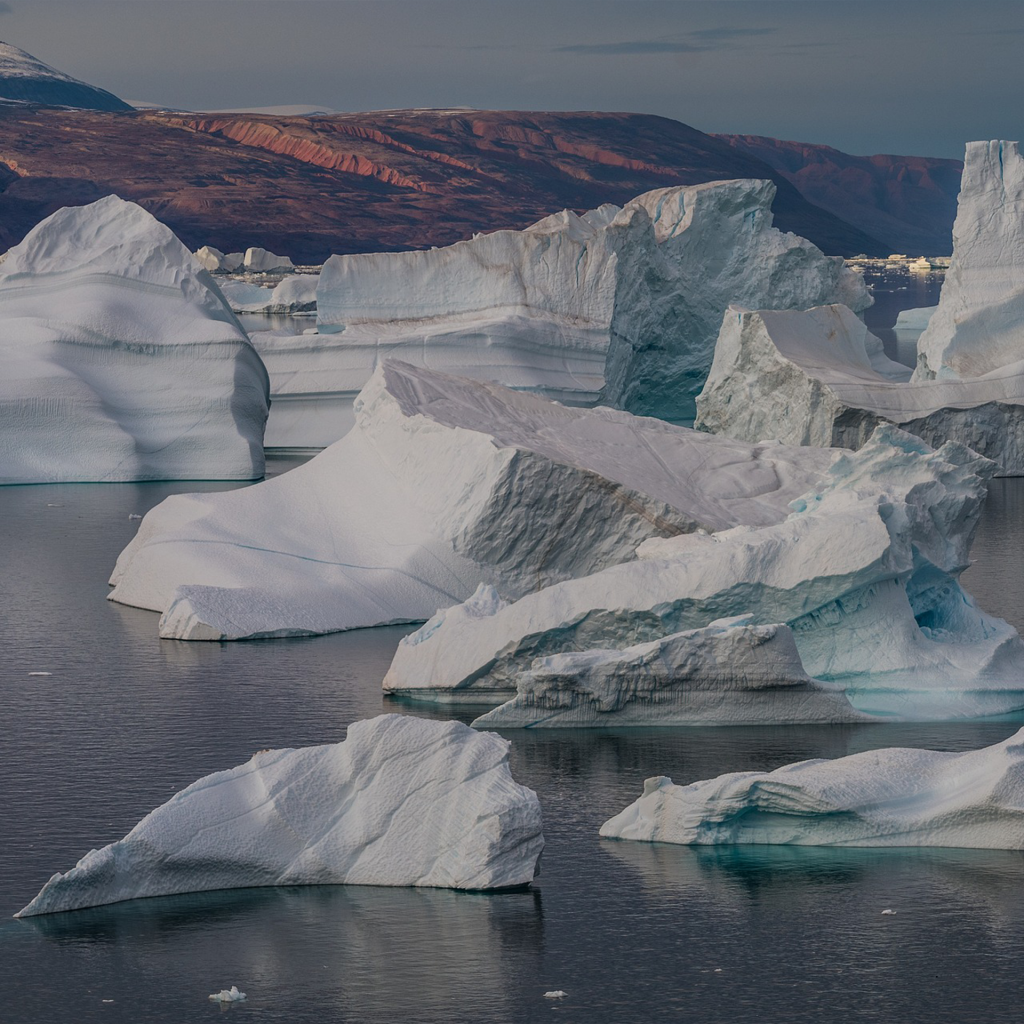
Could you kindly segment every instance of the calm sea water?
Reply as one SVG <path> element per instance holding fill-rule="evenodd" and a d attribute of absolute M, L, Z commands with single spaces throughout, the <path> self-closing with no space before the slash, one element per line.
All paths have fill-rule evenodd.
<path fill-rule="evenodd" d="M 25 921 L 9 920 L 55 870 L 66 870 L 89 849 L 119 839 L 149 810 L 201 775 L 241 763 L 259 748 L 339 741 L 351 721 L 388 711 L 430 715 L 430 710 L 384 700 L 378 687 L 403 629 L 387 628 L 309 639 L 227 644 L 182 644 L 156 638 L 156 615 L 106 602 L 106 577 L 141 515 L 165 496 L 196 484 L 0 487 L 3 523 L 0 668 L 0 1021 L 10 1024 L 114 1022 L 183 1024 L 210 1019 L 295 1022 L 649 1022 L 910 1022 L 1017 1021 L 1024 990 L 1024 854 L 964 851 L 704 850 L 602 841 L 598 825 L 638 795 L 646 776 L 666 773 L 681 783 L 737 769 L 768 769 L 799 759 L 900 744 L 961 751 L 1004 739 L 1020 725 L 1010 720 L 947 724 L 512 733 L 514 775 L 541 795 L 547 841 L 541 876 L 531 891 L 500 895 L 345 887 L 240 891 L 146 901 Z M 1024 628 L 1024 481 L 998 481 L 993 487 L 965 582 L 985 607 Z M 233 983 L 249 994 L 246 1002 L 221 1011 L 206 996 Z M 542 998 L 552 988 L 569 993 L 558 1003 Z M 272 473 L 292 464 L 273 459 Z"/>

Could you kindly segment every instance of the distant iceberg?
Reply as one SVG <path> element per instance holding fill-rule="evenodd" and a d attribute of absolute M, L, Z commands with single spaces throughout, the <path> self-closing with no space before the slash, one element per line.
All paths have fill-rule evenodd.
<path fill-rule="evenodd" d="M 17 917 L 61 912 L 146 897 L 256 886 L 343 884 L 498 889 L 526 885 L 534 878 L 543 844 L 540 807 L 535 793 L 513 781 L 508 764 L 509 743 L 494 734 L 480 734 L 457 722 L 436 722 L 395 714 L 350 724 L 346 741 L 338 744 L 258 753 L 244 765 L 202 778 L 144 817 L 123 840 L 89 853 L 68 873 L 54 875 Z"/>
<path fill-rule="evenodd" d="M 112 600 L 162 612 L 161 636 L 182 639 L 232 639 L 306 634 L 421 620 L 470 597 L 481 583 L 495 586 L 508 599 L 630 559 L 641 541 L 700 529 L 719 530 L 739 524 L 777 523 L 788 514 L 788 503 L 818 482 L 836 454 L 825 450 L 747 445 L 610 409 L 570 409 L 533 396 L 388 360 L 378 370 L 356 403 L 357 425 L 346 437 L 304 465 L 255 487 L 223 493 L 173 496 L 150 511 L 114 569 Z"/>
<path fill-rule="evenodd" d="M 280 314 L 315 313 L 318 274 L 297 274 L 287 276 L 274 287 L 267 287 L 239 280 L 227 279 L 218 282 L 220 288 L 235 313 Z"/>
<path fill-rule="evenodd" d="M 862 280 L 837 257 L 826 257 L 809 241 L 773 228 L 770 207 L 776 190 L 771 181 L 735 180 L 655 190 L 619 207 L 607 204 L 580 217 L 569 210 L 554 214 L 521 231 L 495 231 L 443 248 L 412 252 L 333 256 L 324 265 L 317 296 L 318 332 L 314 337 L 284 338 L 272 331 L 252 337 L 270 369 L 275 406 L 270 429 L 276 445 L 308 445 L 336 439 L 351 421 L 350 404 L 382 358 L 391 356 L 434 369 L 501 384 L 578 406 L 609 405 L 676 421 L 693 418 L 693 399 L 707 373 L 721 316 L 730 302 L 797 309 L 839 300 L 861 310 L 872 301 Z"/>
<path fill-rule="evenodd" d="M 641 798 L 601 826 L 600 835 L 610 838 L 690 845 L 735 844 L 774 844 L 861 847 L 947 847 L 1024 850 L 1024 728 L 1005 741 L 963 754 L 904 748 L 873 750 L 837 759 L 801 761 L 770 772 L 738 772 L 683 786 L 664 777 L 647 779 Z"/>
<path fill-rule="evenodd" d="M 849 309 L 839 304 L 803 311 L 749 311 L 731 307 L 724 318 L 711 371 L 697 403 L 697 427 L 744 441 L 774 437 L 785 443 L 859 448 L 880 423 L 894 423 L 936 446 L 951 438 L 996 461 L 1001 476 L 1024 476 L 1024 359 L 974 379 L 911 379 L 911 370 L 885 357 L 880 342 Z"/>
<path fill-rule="evenodd" d="M 264 475 L 263 433 L 268 411 L 269 381 L 262 362 L 213 281 L 171 231 L 138 206 L 111 195 L 87 206 L 61 209 L 38 225 L 0 264 L 0 483 L 193 479 L 252 479 Z"/>
<path fill-rule="evenodd" d="M 854 708 L 865 713 L 912 719 L 936 719 L 997 714 L 1024 708 L 1024 645 L 1011 626 L 982 612 L 959 585 L 993 466 L 961 445 L 948 443 L 935 452 L 912 436 L 887 425 L 858 452 L 839 456 L 819 486 L 792 504 L 794 511 L 781 523 L 648 540 L 638 548 L 638 559 L 539 590 L 508 604 L 476 596 L 473 607 L 447 609 L 399 644 L 383 689 L 407 697 L 493 705 L 513 699 L 506 713 L 521 720 L 524 706 L 563 703 L 565 689 L 604 686 L 587 673 L 588 661 L 608 652 L 611 661 L 635 659 L 639 652 L 622 650 L 705 627 L 723 617 L 745 615 L 752 625 L 785 624 L 791 631 L 802 668 L 812 679 L 841 689 Z M 608 686 L 626 685 L 631 675 L 627 666 L 620 679 L 613 668 Z M 717 677 L 722 688 L 733 686 L 724 670 Z M 641 713 L 626 702 L 624 720 Z M 569 666 L 569 680 L 549 669 Z M 613 725 L 614 714 L 590 717 Z M 709 702 L 711 722 L 722 714 Z M 595 694 L 573 697 L 584 706 Z"/>

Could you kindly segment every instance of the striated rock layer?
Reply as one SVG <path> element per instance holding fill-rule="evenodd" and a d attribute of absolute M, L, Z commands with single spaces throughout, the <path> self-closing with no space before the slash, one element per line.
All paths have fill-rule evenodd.
<path fill-rule="evenodd" d="M 86 854 L 70 872 L 55 874 L 17 917 L 62 912 L 141 898 L 242 887 L 339 884 L 442 887 L 458 889 L 499 889 L 527 885 L 535 876 L 543 844 L 540 807 L 535 793 L 513 781 L 508 764 L 509 743 L 493 734 L 480 734 L 457 722 L 434 722 L 394 714 L 351 724 L 345 742 L 317 747 L 261 751 L 244 765 L 200 779 L 143 818 L 122 840 Z"/>

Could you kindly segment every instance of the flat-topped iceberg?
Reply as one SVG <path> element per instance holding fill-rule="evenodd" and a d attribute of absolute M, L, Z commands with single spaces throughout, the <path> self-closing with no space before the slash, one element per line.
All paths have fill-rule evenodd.
<path fill-rule="evenodd" d="M 904 748 L 873 750 L 837 759 L 801 761 L 770 772 L 737 772 L 681 787 L 665 777 L 647 779 L 642 796 L 602 826 L 599 834 L 609 838 L 690 845 L 733 844 L 775 844 L 862 847 L 949 847 L 1016 850 L 1024 848 L 1024 728 L 1005 741 L 963 754 Z"/>
<path fill-rule="evenodd" d="M 383 689 L 407 697 L 490 704 L 516 698 L 521 674 L 551 655 L 622 648 L 656 641 L 733 615 L 748 615 L 752 625 L 786 624 L 792 633 L 804 671 L 816 680 L 841 687 L 854 708 L 872 714 L 925 719 L 1004 713 L 1024 706 L 1024 646 L 1011 626 L 982 612 L 959 585 L 993 465 L 952 441 L 937 451 L 894 427 L 884 427 L 858 452 L 840 456 L 817 488 L 793 504 L 793 513 L 781 523 L 648 540 L 638 548 L 638 559 L 531 593 L 509 605 L 478 594 L 472 608 L 454 608 L 441 613 L 399 644 Z M 524 683 L 538 702 L 543 673 Z M 554 691 L 563 685 L 557 676 L 545 678 Z"/>
<path fill-rule="evenodd" d="M 749 616 L 740 616 L 621 650 L 592 650 L 551 655 L 534 660 L 532 667 L 518 675 L 516 697 L 477 719 L 474 728 L 708 725 L 717 724 L 735 725 L 857 721 L 867 717 L 854 710 L 839 687 L 825 685 L 809 678 L 803 668 L 791 630 L 783 624 L 751 625 Z"/>
<path fill-rule="evenodd" d="M 508 764 L 509 743 L 494 734 L 480 734 L 457 722 L 437 722 L 396 715 L 385 715 L 350 725 L 345 742 L 307 748 L 262 751 L 242 766 L 203 777 L 146 816 L 122 840 L 85 855 L 71 871 L 53 876 L 17 917 L 61 912 L 146 897 L 256 886 L 343 884 L 498 889 L 527 885 L 534 877 L 543 845 L 540 805 L 534 792 L 514 782 Z"/>
<path fill-rule="evenodd" d="M 1024 360 L 973 379 L 911 379 L 911 370 L 886 358 L 881 343 L 850 310 L 839 304 L 802 311 L 750 311 L 732 307 L 724 317 L 710 374 L 697 403 L 697 426 L 721 435 L 749 441 L 773 437 L 785 443 L 859 448 L 880 423 L 893 423 L 937 446 L 950 439 L 960 441 L 998 463 L 1000 475 L 1024 476 Z"/>
<path fill-rule="evenodd" d="M 264 475 L 263 432 L 268 410 L 269 384 L 264 366 L 213 281 L 171 231 L 138 206 L 111 195 L 87 206 L 60 210 L 35 227 L 0 265 L 0 483 L 185 479 L 251 479 Z"/>
<path fill-rule="evenodd" d="M 981 377 L 1024 360 L 1024 161 L 1017 142 L 993 141 L 967 143 L 957 215 L 953 229 L 953 254 L 936 309 L 918 343 L 917 378 L 963 379 Z"/>
<path fill-rule="evenodd" d="M 826 450 L 747 445 L 609 409 L 575 410 L 507 389 L 387 361 L 379 368 L 356 404 L 356 427 L 344 438 L 300 468 L 251 488 L 223 493 L 172 496 L 149 513 L 115 567 L 113 600 L 162 612 L 161 636 L 185 639 L 229 639 L 306 634 L 417 620 L 469 598 L 481 582 L 495 586 L 507 599 L 632 558 L 641 541 L 702 529 L 780 522 L 791 500 L 817 482 L 835 456 Z"/>
<path fill-rule="evenodd" d="M 286 277 L 273 287 L 262 286 L 245 281 L 230 279 L 219 281 L 219 287 L 235 313 L 282 314 L 307 313 L 315 312 L 318 274 L 294 274 Z"/>
<path fill-rule="evenodd" d="M 806 240 L 773 228 L 770 207 L 776 189 L 770 181 L 736 180 L 661 189 L 642 195 L 622 208 L 608 204 L 581 216 L 563 210 L 521 231 L 494 231 L 444 248 L 411 252 L 334 256 L 324 265 L 317 296 L 318 334 L 287 339 L 270 332 L 253 338 L 270 369 L 275 406 L 271 427 L 277 445 L 310 445 L 351 422 L 347 410 L 379 361 L 386 356 L 535 393 L 572 405 L 606 404 L 673 420 L 693 418 L 693 399 L 708 370 L 721 317 L 729 302 L 796 309 L 841 300 L 860 310 L 871 302 L 862 278 Z"/>
<path fill-rule="evenodd" d="M 288 256 L 279 256 L 265 249 L 258 247 L 249 247 L 244 254 L 242 262 L 245 269 L 252 272 L 263 273 L 294 269 L 293 261 Z"/>

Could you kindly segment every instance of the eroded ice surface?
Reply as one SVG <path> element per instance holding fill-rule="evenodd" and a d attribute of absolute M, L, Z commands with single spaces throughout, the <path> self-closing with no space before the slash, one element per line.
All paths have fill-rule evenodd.
<path fill-rule="evenodd" d="M 953 254 L 936 309 L 918 343 L 917 378 L 977 378 L 1024 360 L 1024 161 L 1017 142 L 996 141 L 968 142 L 957 214 L 953 229 Z"/>
<path fill-rule="evenodd" d="M 862 720 L 866 717 L 853 709 L 840 688 L 810 680 L 803 668 L 791 630 L 783 624 L 751 625 L 749 616 L 739 616 L 621 650 L 592 650 L 552 655 L 536 659 L 529 670 L 518 674 L 516 697 L 477 719 L 473 726 L 501 728 L 636 726 L 834 722 Z"/>
<path fill-rule="evenodd" d="M 426 618 L 471 596 L 481 582 L 493 585 L 509 598 L 634 557 L 640 542 L 702 528 L 717 531 L 740 523 L 773 524 L 786 517 L 789 502 L 819 479 L 835 456 L 827 450 L 748 445 L 604 408 L 577 410 L 503 388 L 420 369 L 390 360 L 377 371 L 357 402 L 357 425 L 345 438 L 296 470 L 243 491 L 171 497 L 149 513 L 115 567 L 113 600 L 163 612 L 160 635 L 184 639 L 231 639 L 317 633 Z"/>
<path fill-rule="evenodd" d="M 729 844 L 779 844 L 829 846 L 892 847 L 926 846 L 998 849 L 1024 849 L 1024 733 L 1023 729 L 999 744 L 962 754 L 903 748 L 883 748 L 832 760 L 807 760 L 767 772 L 737 772 L 681 787 L 665 777 L 647 779 L 641 798 L 601 826 L 602 837 L 690 845 Z"/>
<path fill-rule="evenodd" d="M 73 910 L 145 897 L 253 886 L 345 884 L 491 889 L 526 885 L 533 879 L 543 845 L 540 805 L 534 792 L 514 782 L 508 766 L 509 743 L 494 734 L 480 734 L 457 722 L 436 722 L 395 714 L 350 724 L 345 742 L 315 747 L 260 752 L 244 765 L 201 778 L 148 815 L 122 840 L 88 854 L 68 873 L 54 875 L 17 917 Z"/>
<path fill-rule="evenodd" d="M 707 373 L 722 312 L 730 302 L 789 309 L 842 300 L 859 309 L 871 303 L 862 280 L 837 258 L 825 257 L 811 242 L 771 227 L 774 185 L 767 181 L 737 180 L 655 190 L 619 208 L 608 204 L 581 216 L 565 210 L 521 231 L 496 231 L 440 249 L 399 253 L 334 256 L 325 264 L 318 293 L 318 335 L 283 339 L 270 333 L 253 338 L 270 369 L 274 396 L 289 405 L 274 412 L 275 445 L 312 445 L 346 422 L 344 411 L 384 356 L 537 393 L 573 405 L 607 404 L 674 420 L 693 418 L 693 397 Z"/>
<path fill-rule="evenodd" d="M 953 441 L 936 451 L 895 427 L 884 427 L 858 452 L 839 457 L 820 486 L 793 504 L 794 511 L 783 523 L 649 540 L 638 548 L 639 559 L 542 589 L 508 605 L 478 601 L 473 615 L 452 608 L 400 642 L 383 688 L 411 697 L 494 704 L 514 697 L 519 676 L 537 658 L 595 649 L 620 649 L 706 626 L 715 619 L 747 613 L 753 625 L 783 622 L 791 629 L 804 670 L 815 679 L 841 686 L 855 708 L 870 713 L 924 719 L 1001 713 L 1024 707 L 1024 646 L 1011 626 L 982 612 L 959 585 L 993 465 Z"/>
<path fill-rule="evenodd" d="M 138 206 L 111 195 L 87 206 L 62 209 L 38 224 L 0 265 L 0 483 L 171 479 L 251 479 L 263 475 L 263 432 L 268 410 L 269 384 L 264 366 L 213 281 L 171 231 Z"/>
<path fill-rule="evenodd" d="M 238 280 L 228 279 L 219 281 L 220 289 L 235 313 L 287 314 L 315 311 L 318 274 L 297 274 L 288 276 L 272 288 Z"/>
<path fill-rule="evenodd" d="M 772 437 L 787 443 L 859 448 L 881 422 L 895 423 L 936 446 L 951 438 L 998 462 L 1000 475 L 1024 476 L 1024 361 L 993 369 L 982 378 L 912 379 L 909 369 L 886 358 L 881 343 L 850 310 L 839 304 L 803 311 L 749 311 L 731 307 L 724 317 L 710 374 L 697 403 L 697 426 L 719 434 L 749 441 Z"/>

